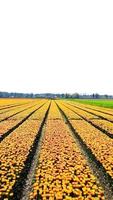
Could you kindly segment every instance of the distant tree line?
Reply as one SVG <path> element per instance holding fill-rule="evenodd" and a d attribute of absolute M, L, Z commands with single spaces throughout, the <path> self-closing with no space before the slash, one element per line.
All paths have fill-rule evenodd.
<path fill-rule="evenodd" d="M 0 98 L 33 98 L 33 94 L 32 93 L 30 94 L 26 93 L 22 93 L 10 92 L 12 93 L 8 92 L 0 92 Z"/>
<path fill-rule="evenodd" d="M 113 99 L 113 95 L 106 95 L 108 94 L 101 95 L 97 93 L 89 94 L 83 94 L 75 93 L 73 94 L 65 94 L 65 98 L 74 98 L 79 99 L 77 98 L 84 99 Z"/>
<path fill-rule="evenodd" d="M 105 94 L 106 95 L 101 95 L 97 93 L 90 94 L 86 94 L 72 93 L 74 94 L 64 93 L 61 94 L 57 93 L 56 94 L 50 93 L 37 94 L 29 93 L 25 93 L 9 92 L 0 92 L 0 98 L 54 98 L 52 99 L 57 98 L 75 98 L 79 99 L 77 98 L 84 99 L 113 99 L 113 95 L 109 95 Z"/>

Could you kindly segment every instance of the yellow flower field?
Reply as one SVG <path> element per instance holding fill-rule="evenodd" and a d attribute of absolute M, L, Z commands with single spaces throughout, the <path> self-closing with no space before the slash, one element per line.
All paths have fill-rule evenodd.
<path fill-rule="evenodd" d="M 112 109 L 102 108 L 94 106 L 82 105 L 84 104 L 64 100 L 38 99 L 0 99 L 0 199 L 3 200 L 50 200 L 61 200 L 65 199 L 70 200 L 113 200 L 113 138 L 109 135 L 113 135 L 113 125 L 111 121 L 113 112 Z"/>

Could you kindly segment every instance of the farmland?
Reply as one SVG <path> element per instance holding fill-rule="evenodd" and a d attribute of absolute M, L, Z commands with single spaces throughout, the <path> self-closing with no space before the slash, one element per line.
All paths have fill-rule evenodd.
<path fill-rule="evenodd" d="M 0 102 L 0 199 L 3 200 L 60 200 L 64 199 L 71 200 L 113 200 L 113 109 L 85 103 L 76 101 L 41 99 L 1 99 Z"/>
<path fill-rule="evenodd" d="M 72 101 L 79 102 L 85 104 L 97 106 L 109 108 L 113 108 L 113 100 L 111 99 L 106 100 L 104 99 L 72 99 Z"/>

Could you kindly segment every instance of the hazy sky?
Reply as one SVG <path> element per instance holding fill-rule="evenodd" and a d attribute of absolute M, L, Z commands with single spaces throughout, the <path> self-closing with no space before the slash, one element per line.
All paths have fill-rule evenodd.
<path fill-rule="evenodd" d="M 9 0 L 1 0 L 0 3 L 0 91 L 32 92 L 36 93 L 51 92 L 55 93 L 70 92 L 90 93 L 95 92 L 113 94 L 113 17 L 113 0 L 108 0 L 64 0 L 32 0 L 34 1 L 24 0 L 15 1 Z"/>

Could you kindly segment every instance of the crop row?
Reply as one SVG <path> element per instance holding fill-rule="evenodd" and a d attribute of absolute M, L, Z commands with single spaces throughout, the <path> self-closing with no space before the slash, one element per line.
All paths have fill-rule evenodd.
<path fill-rule="evenodd" d="M 34 200 L 39 198 L 44 200 L 48 199 L 52 200 L 53 199 L 92 199 L 104 199 L 104 195 L 103 191 L 95 177 L 90 169 L 86 160 L 74 139 L 73 136 L 61 118 L 61 115 L 55 103 L 52 101 L 48 117 L 48 119 L 52 120 L 47 120 L 44 137 L 42 142 L 38 164 L 34 178 L 33 182 L 32 191 L 30 195 L 30 199 Z M 51 118 L 53 114 L 53 119 Z M 55 111 L 55 116 L 54 114 Z"/>
<path fill-rule="evenodd" d="M 82 139 L 91 150 L 98 160 L 102 163 L 106 170 L 113 179 L 113 177 L 113 144 L 113 140 L 107 136 L 101 133 L 101 131 L 100 131 L 87 122 L 83 120 L 75 121 L 77 120 L 70 120 L 70 121 L 72 125 L 75 129 L 78 134 L 79 134 Z M 60 103 L 61 110 L 62 108 L 65 113 L 65 107 L 62 107 Z"/>
<path fill-rule="evenodd" d="M 28 115 L 32 112 L 38 108 L 42 105 L 42 102 L 41 102 L 37 105 L 39 106 L 35 105 L 36 106 L 31 107 L 24 111 L 20 113 L 15 116 L 14 116 L 7 120 L 0 123 L 0 136 L 4 135 L 4 134 L 15 126 L 17 125 L 15 124 L 17 124 Z"/>
<path fill-rule="evenodd" d="M 93 114 L 91 115 L 94 115 L 104 119 L 104 118 L 109 121 L 109 120 L 113 122 L 113 116 L 108 114 L 103 113 L 96 110 L 92 110 L 87 107 L 87 108 L 83 105 L 78 104 L 80 105 L 76 105 L 72 103 L 71 104 L 77 108 L 78 106 L 78 109 L 83 109 L 83 111 L 87 111 L 88 112 Z"/>
<path fill-rule="evenodd" d="M 40 153 L 39 160 L 34 179 L 33 189 L 30 195 L 30 200 L 34 200 L 39 198 L 44 200 L 48 199 L 52 200 L 57 199 L 75 199 L 80 200 L 87 199 L 104 199 L 104 195 L 103 191 L 95 177 L 92 173 L 83 155 L 79 149 L 73 137 L 65 124 L 62 120 L 48 120 L 46 126 L 45 131 L 45 135 L 42 144 Z"/>
<path fill-rule="evenodd" d="M 98 119 L 99 117 L 94 115 L 94 114 L 89 113 L 82 110 L 78 108 L 73 106 L 74 105 L 68 104 L 65 103 L 64 105 L 69 108 L 81 115 L 81 116 L 86 117 L 86 119 L 90 120 L 94 119 Z"/>
<path fill-rule="evenodd" d="M 20 106 L 24 104 L 32 102 L 32 101 L 30 98 L 29 100 L 23 99 L 19 100 L 21 99 L 0 99 L 0 110 L 10 108 L 11 107 L 15 107 L 20 105 Z"/>
<path fill-rule="evenodd" d="M 85 104 L 76 103 L 76 105 L 81 106 L 83 106 L 85 108 L 89 108 L 89 110 L 95 110 L 101 112 L 105 113 L 104 112 L 107 114 L 113 115 L 113 109 L 111 108 L 107 108 L 96 106 L 92 105 L 94 106 L 90 105 L 85 105 L 87 104 L 83 105 Z M 74 102 L 73 105 L 75 105 Z M 70 103 L 72 103 L 71 101 Z"/>
<path fill-rule="evenodd" d="M 87 111 L 84 111 L 74 107 L 73 106 L 68 104 L 69 105 L 66 104 L 64 105 L 77 113 L 83 117 L 87 120 L 95 125 L 99 128 L 102 128 L 104 132 L 105 131 L 106 131 L 110 134 L 113 135 L 113 123 L 110 122 L 106 120 L 97 118 L 96 116 L 95 118 L 95 114 L 94 116 L 93 114 L 91 119 L 91 114 L 87 113 Z"/>
<path fill-rule="evenodd" d="M 0 147 L 0 154 L 1 158 L 0 163 L 0 199 L 8 199 L 13 198 L 13 191 L 16 181 L 17 183 L 20 176 L 20 174 L 24 167 L 25 163 L 26 160 L 29 154 L 35 138 L 37 134 L 40 127 L 42 121 L 44 117 L 47 110 L 47 109 L 46 105 L 44 110 L 43 108 L 43 113 L 41 112 L 42 119 L 41 117 L 40 120 L 35 120 L 34 121 L 33 116 L 29 119 L 27 120 L 20 126 L 16 129 L 8 136 L 1 142 Z M 39 109 L 37 112 L 37 119 L 38 117 L 38 113 L 39 115 L 40 111 Z M 35 117 L 36 119 L 36 114 Z"/>
<path fill-rule="evenodd" d="M 22 111 L 24 111 L 24 110 L 34 106 L 36 105 L 31 104 L 30 106 L 26 105 L 25 107 L 25 105 L 20 107 L 14 108 L 12 110 L 8 110 L 3 113 L 0 114 L 0 122 L 10 118 Z"/>
<path fill-rule="evenodd" d="M 65 112 L 68 118 L 72 120 L 75 119 L 73 120 L 78 120 L 82 118 L 76 114 L 66 107 L 66 105 L 60 101 L 57 101 L 58 105 L 62 107 L 62 109 L 65 109 Z"/>
<path fill-rule="evenodd" d="M 20 108 L 26 106 L 24 105 L 28 106 L 26 105 L 30 104 L 30 102 L 23 104 L 20 105 L 20 104 L 13 106 L 15 105 L 13 105 L 9 107 L 5 107 L 4 109 L 0 109 L 0 115 L 4 113 L 6 113 L 16 109 L 20 107 Z"/>
<path fill-rule="evenodd" d="M 26 104 L 19 106 L 9 109 L 6 110 L 0 114 L 0 121 L 5 119 L 6 118 L 10 118 L 10 116 L 15 115 L 16 115 L 16 112 L 18 115 L 18 112 L 26 109 L 34 106 L 35 107 L 40 104 L 46 102 L 45 100 L 39 100 L 41 101 L 37 103 L 35 102 L 30 102 Z"/>
<path fill-rule="evenodd" d="M 52 119 L 53 120 L 58 119 L 62 119 L 61 115 L 59 111 L 55 102 L 56 101 L 51 101 L 51 105 L 50 110 L 48 115 L 48 119 L 51 120 Z"/>

